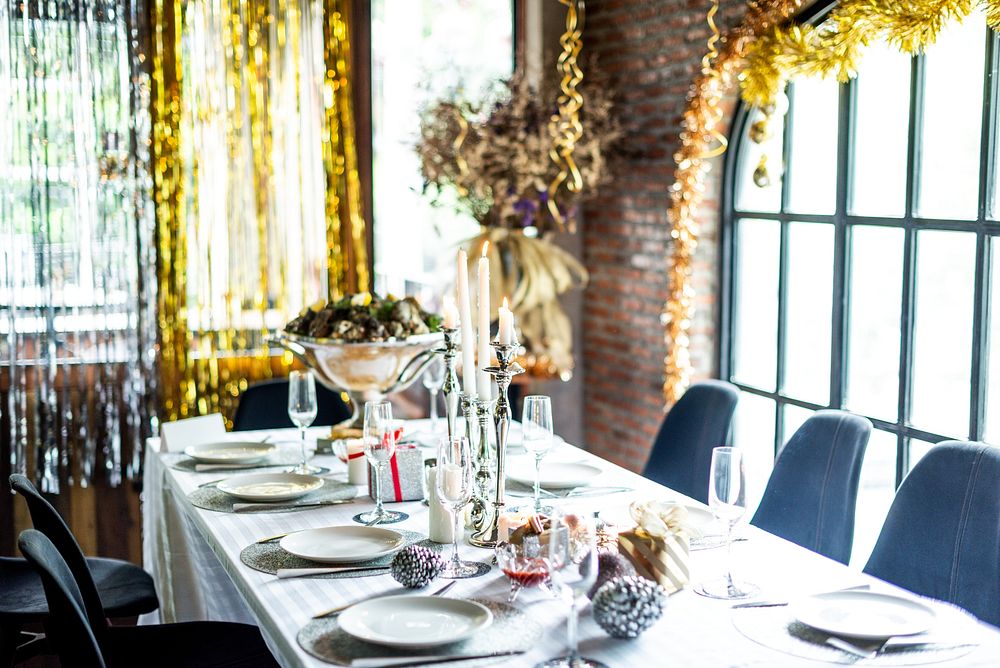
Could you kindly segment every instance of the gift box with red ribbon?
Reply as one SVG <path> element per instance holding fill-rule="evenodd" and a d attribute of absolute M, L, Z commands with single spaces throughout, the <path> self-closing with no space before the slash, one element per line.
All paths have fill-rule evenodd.
<path fill-rule="evenodd" d="M 388 463 L 382 467 L 381 478 L 381 493 L 383 502 L 398 502 L 420 500 L 424 499 L 423 470 L 423 455 L 415 445 L 398 445 L 395 453 Z M 375 499 L 375 487 L 374 482 L 375 468 L 369 465 L 368 480 L 370 498 Z"/>

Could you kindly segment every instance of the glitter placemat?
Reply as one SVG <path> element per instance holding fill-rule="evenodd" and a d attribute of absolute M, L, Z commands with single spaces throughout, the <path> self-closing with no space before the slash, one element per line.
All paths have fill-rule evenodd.
<path fill-rule="evenodd" d="M 801 658 L 844 665 L 859 664 L 878 666 L 907 666 L 931 664 L 953 660 L 968 654 L 978 647 L 974 644 L 956 646 L 936 645 L 896 648 L 880 653 L 871 659 L 864 659 L 824 643 L 830 635 L 794 620 L 786 607 L 752 608 L 733 611 L 733 624 L 740 633 L 758 644 Z M 939 615 L 940 621 L 950 627 L 957 622 L 959 627 L 955 635 L 957 643 L 975 631 L 975 621 L 963 612 L 950 606 L 934 606 Z M 969 628 L 963 628 L 963 621 Z"/>
<path fill-rule="evenodd" d="M 194 506 L 211 511 L 232 513 L 234 504 L 244 502 L 218 489 L 215 484 L 200 487 L 188 494 L 188 498 Z M 302 503 L 345 500 L 353 499 L 357 496 L 358 488 L 340 481 L 326 479 L 322 487 L 302 497 L 293 500 L 286 503 Z M 273 509 L 254 510 L 254 513 L 267 513 L 290 512 L 319 508 L 323 506 L 305 506 L 301 508 L 290 508 L 286 506 L 280 506 Z"/>
<path fill-rule="evenodd" d="M 368 643 L 353 637 L 339 629 L 336 618 L 328 618 L 312 621 L 300 630 L 297 639 L 300 646 L 311 655 L 323 661 L 342 666 L 349 666 L 353 660 L 363 658 L 406 657 L 428 655 L 470 656 L 503 652 L 531 650 L 542 639 L 543 627 L 520 610 L 504 603 L 477 598 L 472 600 L 489 608 L 493 615 L 493 623 L 471 638 L 461 642 L 421 649 L 408 649 L 394 648 Z M 490 660 L 456 661 L 445 664 L 456 668 L 517 660 L 511 655 Z"/>

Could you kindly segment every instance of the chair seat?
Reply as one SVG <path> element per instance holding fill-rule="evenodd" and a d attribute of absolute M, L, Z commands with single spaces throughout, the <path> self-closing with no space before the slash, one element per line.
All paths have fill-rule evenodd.
<path fill-rule="evenodd" d="M 107 656 L 109 668 L 142 666 L 150 668 L 276 668 L 278 664 L 264 642 L 258 628 L 250 625 L 224 622 L 185 622 L 183 623 L 109 628 Z"/>
<path fill-rule="evenodd" d="M 107 617 L 131 617 L 158 609 L 158 600 L 151 576 L 138 566 L 119 560 L 103 558 L 88 558 L 87 563 L 96 583 Z M 24 623 L 40 620 L 48 614 L 48 608 L 41 582 L 35 570 L 22 558 L 0 558 L 0 618 L 14 618 L 18 621 Z"/>

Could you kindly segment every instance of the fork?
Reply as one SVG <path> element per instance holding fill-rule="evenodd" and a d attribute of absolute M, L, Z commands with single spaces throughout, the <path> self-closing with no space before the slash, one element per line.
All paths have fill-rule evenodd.
<path fill-rule="evenodd" d="M 317 614 L 313 616 L 313 619 L 319 619 L 338 615 L 350 607 L 358 603 L 370 599 L 368 598 L 364 599 L 347 604 L 335 607 Z M 450 590 L 458 581 L 452 581 L 431 594 L 431 596 L 442 596 Z M 384 595 L 392 595 L 390 592 Z"/>

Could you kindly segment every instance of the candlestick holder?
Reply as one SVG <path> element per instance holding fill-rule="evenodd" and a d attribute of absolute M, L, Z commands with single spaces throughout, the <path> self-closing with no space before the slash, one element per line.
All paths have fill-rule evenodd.
<path fill-rule="evenodd" d="M 444 347 L 434 351 L 443 356 L 445 367 L 444 382 L 442 388 L 444 395 L 448 440 L 457 439 L 456 424 L 458 412 L 460 388 L 456 367 L 456 360 L 458 353 L 458 328 L 441 328 L 444 335 Z"/>
<path fill-rule="evenodd" d="M 492 505 L 492 483 L 494 472 L 491 460 L 491 453 L 489 439 L 489 426 L 493 401 L 476 398 L 473 402 L 479 429 L 478 441 L 476 450 L 477 464 L 477 471 L 475 477 L 475 489 L 472 501 L 472 527 L 474 531 L 480 531 Z"/>
<path fill-rule="evenodd" d="M 493 415 L 497 441 L 494 496 L 492 506 L 488 507 L 479 528 L 471 536 L 470 543 L 476 547 L 495 548 L 499 541 L 499 519 L 505 505 L 505 466 L 506 450 L 511 414 L 508 395 L 508 390 L 513 376 L 523 373 L 524 369 L 512 359 L 520 345 L 515 341 L 507 345 L 494 340 L 491 344 L 495 352 L 498 364 L 483 369 L 495 378 L 498 389 Z"/>
<path fill-rule="evenodd" d="M 464 391 L 460 396 L 460 406 L 463 413 L 466 431 L 466 436 L 470 444 L 470 448 L 475 455 L 477 472 L 472 498 L 470 500 L 471 505 L 470 524 L 471 528 L 477 528 L 487 506 L 488 498 L 484 489 L 481 489 L 478 473 L 479 469 L 480 459 L 477 441 L 474 436 L 477 432 L 475 426 L 478 420 L 477 411 L 478 398 L 471 397 Z"/>

